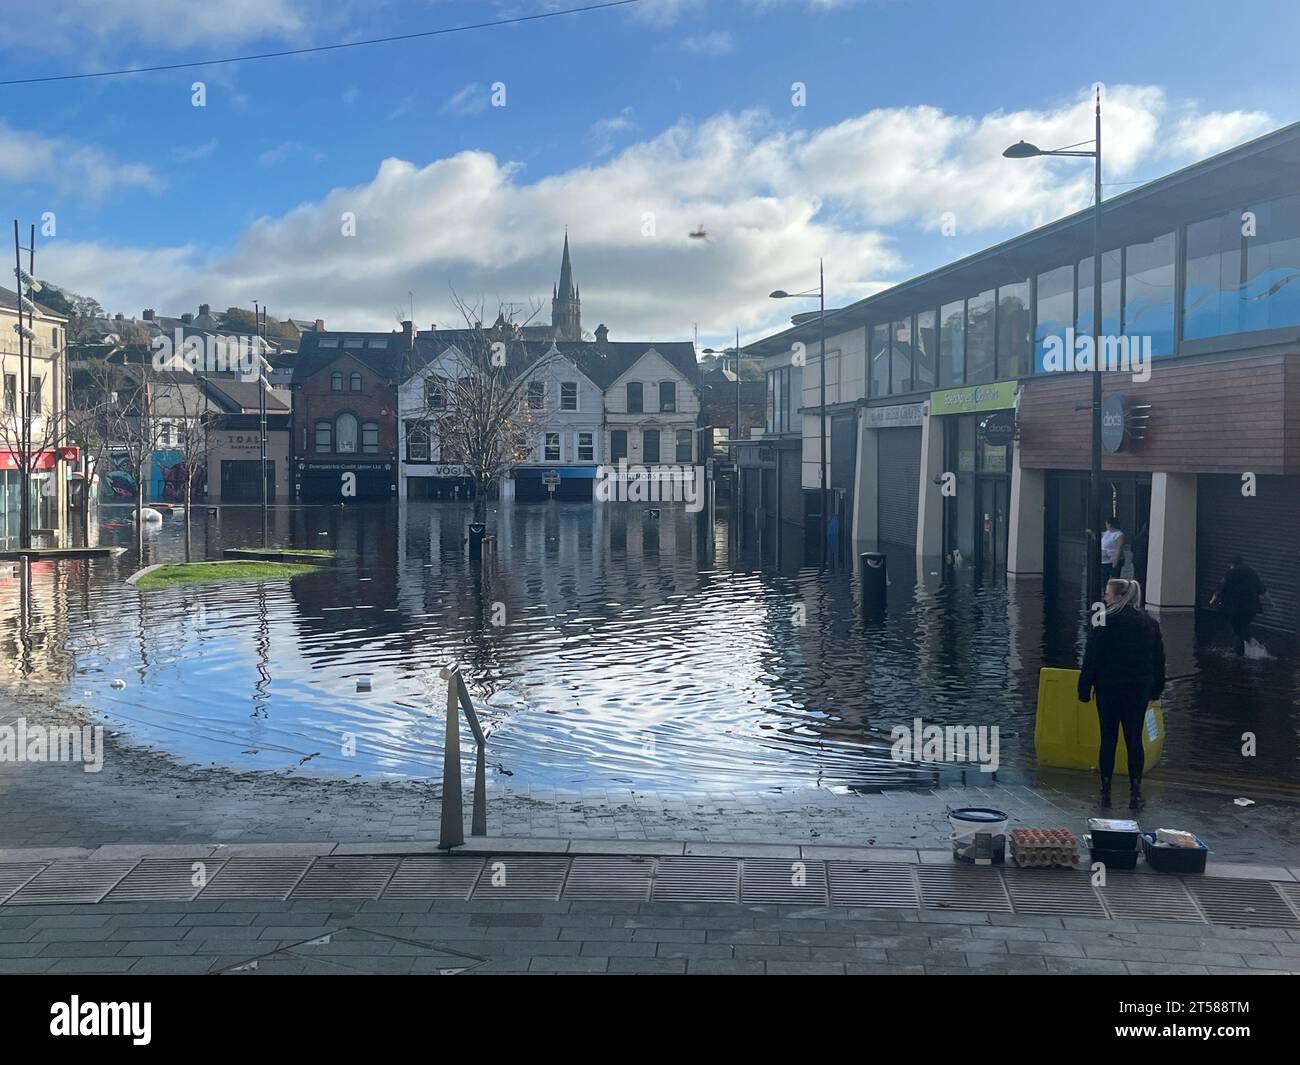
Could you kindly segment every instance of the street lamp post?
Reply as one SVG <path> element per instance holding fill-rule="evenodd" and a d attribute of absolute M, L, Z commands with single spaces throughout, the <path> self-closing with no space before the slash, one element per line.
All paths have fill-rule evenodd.
<path fill-rule="evenodd" d="M 1044 150 L 1021 140 L 1003 151 L 1004 158 L 1024 159 L 1042 156 L 1067 156 L 1092 158 L 1094 162 L 1093 258 L 1093 341 L 1091 416 L 1091 458 L 1089 496 L 1089 508 L 1093 530 L 1093 540 L 1089 547 L 1087 586 L 1092 602 L 1101 600 L 1104 590 L 1101 586 L 1100 538 L 1103 524 L 1101 489 L 1102 479 L 1102 380 L 1101 376 L 1102 330 L 1102 243 L 1101 239 L 1102 171 L 1101 88 L 1097 87 L 1095 99 L 1095 130 L 1093 150 L 1073 150 L 1078 146 L 1073 145 L 1064 149 Z"/>
<path fill-rule="evenodd" d="M 783 290 L 777 290 L 770 293 L 770 298 L 778 299 L 793 298 L 810 298 L 815 295 L 819 298 L 820 359 L 819 364 L 820 399 L 819 415 L 820 459 L 819 467 L 821 504 L 820 555 L 821 567 L 825 567 L 828 555 L 829 507 L 827 477 L 827 449 L 826 382 L 825 355 L 825 304 L 824 265 L 823 260 L 819 259 L 819 289 L 795 293 L 789 293 Z"/>

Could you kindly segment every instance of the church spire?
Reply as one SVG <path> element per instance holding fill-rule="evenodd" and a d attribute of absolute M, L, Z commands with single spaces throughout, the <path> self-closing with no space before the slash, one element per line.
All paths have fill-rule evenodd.
<path fill-rule="evenodd" d="M 580 301 L 577 289 L 574 283 L 568 236 L 566 227 L 564 240 L 561 269 L 558 286 L 553 289 L 552 314 L 552 322 L 553 332 L 556 338 L 567 340 L 580 340 L 582 336 L 580 317 Z"/>

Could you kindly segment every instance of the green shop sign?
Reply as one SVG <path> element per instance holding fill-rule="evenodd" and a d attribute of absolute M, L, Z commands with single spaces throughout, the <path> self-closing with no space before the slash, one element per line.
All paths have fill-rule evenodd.
<path fill-rule="evenodd" d="M 954 388 L 932 392 L 930 396 L 930 415 L 946 415 L 1014 408 L 1018 386 L 1017 381 L 1004 381 L 991 384 Z"/>

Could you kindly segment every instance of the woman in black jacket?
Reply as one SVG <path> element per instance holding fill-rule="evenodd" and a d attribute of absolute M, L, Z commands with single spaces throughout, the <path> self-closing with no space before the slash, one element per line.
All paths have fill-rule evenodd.
<path fill-rule="evenodd" d="M 1104 594 L 1106 609 L 1103 619 L 1094 625 L 1088 636 L 1078 686 L 1078 699 L 1085 703 L 1096 690 L 1100 729 L 1099 767 L 1101 778 L 1100 803 L 1108 808 L 1119 731 L 1122 727 L 1127 751 L 1130 786 L 1129 809 L 1140 809 L 1144 802 L 1139 791 L 1144 764 L 1142 729 L 1147 704 L 1161 695 L 1165 681 L 1165 659 L 1160 625 L 1140 608 L 1141 590 L 1137 580 L 1113 579 L 1107 582 Z"/>

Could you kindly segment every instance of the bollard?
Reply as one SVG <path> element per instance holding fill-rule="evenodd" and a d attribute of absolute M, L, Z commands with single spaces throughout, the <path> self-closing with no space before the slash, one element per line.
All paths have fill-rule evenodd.
<path fill-rule="evenodd" d="M 884 553 L 868 552 L 861 554 L 862 592 L 862 608 L 865 615 L 872 618 L 883 617 L 886 607 L 887 585 L 887 557 Z"/>

